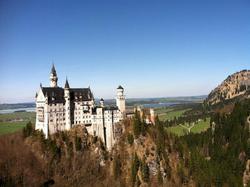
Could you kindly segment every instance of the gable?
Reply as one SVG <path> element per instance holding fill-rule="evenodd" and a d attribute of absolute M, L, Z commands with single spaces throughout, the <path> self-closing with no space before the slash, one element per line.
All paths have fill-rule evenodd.
<path fill-rule="evenodd" d="M 36 101 L 39 102 L 45 102 L 45 97 L 43 93 L 41 86 L 40 88 L 37 95 Z"/>

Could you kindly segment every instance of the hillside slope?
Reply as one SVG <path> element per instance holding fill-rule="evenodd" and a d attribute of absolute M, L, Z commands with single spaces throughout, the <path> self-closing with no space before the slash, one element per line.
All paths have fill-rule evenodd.
<path fill-rule="evenodd" d="M 111 152 L 106 151 L 102 142 L 96 137 L 89 135 L 84 127 L 78 126 L 71 129 L 70 131 L 57 133 L 46 140 L 43 135 L 39 132 L 26 128 L 23 134 L 19 133 L 2 136 L 0 138 L 0 186 L 92 186 L 172 186 L 180 186 L 184 181 L 187 186 L 194 186 L 193 181 L 184 180 L 183 176 L 188 176 L 188 170 L 181 164 L 183 160 L 176 146 L 175 138 L 165 133 L 162 125 L 160 129 L 153 126 L 146 128 L 143 134 L 138 134 L 136 138 L 133 134 L 133 124 L 131 120 L 125 120 L 124 124 L 125 128 L 122 136 Z"/>
<path fill-rule="evenodd" d="M 233 98 L 242 97 L 248 97 L 248 91 L 246 91 L 250 89 L 250 70 L 243 70 L 239 72 L 237 72 L 229 76 L 217 87 L 209 94 L 205 102 L 209 105 L 213 105 L 218 104 L 225 101 L 235 99 Z"/>

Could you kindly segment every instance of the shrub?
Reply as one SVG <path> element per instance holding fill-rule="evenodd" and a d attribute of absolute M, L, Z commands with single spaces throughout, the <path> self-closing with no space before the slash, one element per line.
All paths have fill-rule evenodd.
<path fill-rule="evenodd" d="M 29 122 L 25 125 L 27 126 L 23 128 L 23 137 L 25 138 L 32 135 L 32 134 L 34 130 L 31 122 Z"/>
<path fill-rule="evenodd" d="M 149 178 L 150 176 L 149 172 L 149 168 L 146 162 L 146 159 L 144 158 L 141 164 L 141 168 L 142 178 L 144 182 L 149 182 Z"/>
<path fill-rule="evenodd" d="M 81 138 L 76 136 L 75 139 L 75 145 L 76 151 L 80 151 L 82 148 L 82 142 Z"/>
<path fill-rule="evenodd" d="M 127 136 L 127 140 L 130 145 L 132 145 L 134 141 L 134 139 L 133 135 L 129 133 Z"/>
<path fill-rule="evenodd" d="M 116 179 L 121 176 L 122 171 L 121 168 L 121 163 L 119 155 L 117 156 L 115 156 L 113 162 L 113 168 L 114 178 Z"/>
<path fill-rule="evenodd" d="M 137 175 L 138 170 L 140 166 L 140 161 L 136 153 L 135 153 L 132 161 L 131 172 L 131 179 L 132 185 L 133 187 L 136 181 Z"/>

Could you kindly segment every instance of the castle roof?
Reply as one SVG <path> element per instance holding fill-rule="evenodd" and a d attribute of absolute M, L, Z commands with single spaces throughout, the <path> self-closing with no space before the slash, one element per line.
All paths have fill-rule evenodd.
<path fill-rule="evenodd" d="M 63 87 L 69 89 L 70 88 L 69 85 L 67 78 L 66 77 L 65 87 Z"/>
<path fill-rule="evenodd" d="M 70 91 L 70 96 L 71 100 L 78 101 L 89 101 L 93 99 L 93 95 L 90 89 L 91 88 L 71 88 Z"/>
<path fill-rule="evenodd" d="M 52 104 L 59 103 L 64 103 L 64 89 L 59 87 L 42 87 L 43 94 L 48 98 L 48 103 L 50 104 L 54 103 Z"/>
<path fill-rule="evenodd" d="M 52 74 L 56 76 L 57 75 L 56 72 L 54 65 L 55 64 L 52 65 L 51 74 Z"/>
<path fill-rule="evenodd" d="M 117 89 L 123 89 L 123 88 L 120 84 Z"/>
<path fill-rule="evenodd" d="M 63 103 L 65 102 L 64 95 L 64 89 L 60 87 L 42 87 L 43 94 L 48 98 L 48 103 L 50 104 Z M 91 88 L 71 88 L 73 89 L 69 89 L 70 93 L 70 100 L 73 101 L 89 101 L 93 99 L 93 95 L 90 89 Z"/>

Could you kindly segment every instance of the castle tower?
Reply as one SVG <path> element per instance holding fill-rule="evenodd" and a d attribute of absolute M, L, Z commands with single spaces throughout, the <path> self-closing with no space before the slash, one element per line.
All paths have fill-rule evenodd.
<path fill-rule="evenodd" d="M 126 108 L 125 107 L 125 99 L 124 90 L 122 86 L 119 86 L 117 89 L 117 91 L 116 104 L 119 110 L 123 113 L 125 113 Z"/>
<path fill-rule="evenodd" d="M 150 119 L 153 124 L 155 124 L 155 116 L 154 109 L 152 108 L 150 108 Z"/>
<path fill-rule="evenodd" d="M 102 97 L 100 100 L 100 106 L 103 107 L 104 107 L 104 99 Z"/>
<path fill-rule="evenodd" d="M 50 74 L 50 86 L 53 87 L 57 87 L 57 83 L 58 79 L 57 74 L 53 63 L 52 68 Z"/>
<path fill-rule="evenodd" d="M 71 126 L 71 115 L 70 115 L 71 113 L 70 108 L 71 110 L 70 105 L 70 92 L 69 88 L 70 90 L 69 84 L 67 78 L 66 79 L 64 90 L 65 106 L 65 130 L 70 130 Z"/>

